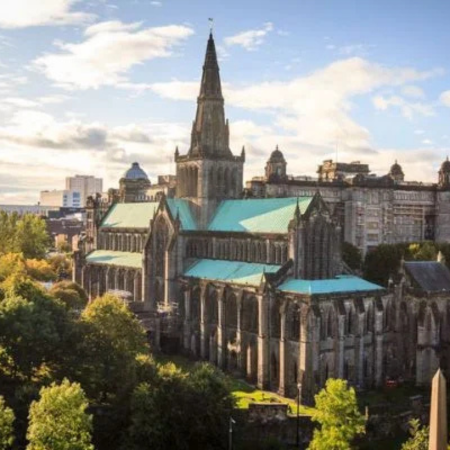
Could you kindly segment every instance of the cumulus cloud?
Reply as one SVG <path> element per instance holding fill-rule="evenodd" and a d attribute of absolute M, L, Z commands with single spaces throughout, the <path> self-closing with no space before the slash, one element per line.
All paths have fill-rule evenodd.
<path fill-rule="evenodd" d="M 450 107 L 450 90 L 446 91 L 444 91 L 440 96 L 440 100 L 442 104 L 448 107 Z"/>
<path fill-rule="evenodd" d="M 418 102 L 411 102 L 399 96 L 391 96 L 389 97 L 377 96 L 373 98 L 373 104 L 376 109 L 385 111 L 391 107 L 395 107 L 399 108 L 403 116 L 408 119 L 412 119 L 415 115 L 430 116 L 434 116 L 434 108 L 430 105 Z"/>
<path fill-rule="evenodd" d="M 80 0 L 37 0 L 33 1 L 27 0 L 16 0 L 12 1 L 4 1 L 0 2 L 0 27 L 5 28 L 21 28 L 33 26 L 63 25 L 85 23 L 94 19 L 95 16 L 81 11 L 74 11 L 73 8 Z"/>
<path fill-rule="evenodd" d="M 61 52 L 46 54 L 34 60 L 35 67 L 60 86 L 69 89 L 81 89 L 96 88 L 106 85 L 118 85 L 128 82 L 126 74 L 133 66 L 155 58 L 169 57 L 172 53 L 174 47 L 180 44 L 195 32 L 187 26 L 174 25 L 142 29 L 141 23 L 134 23 L 126 24 L 119 21 L 109 21 L 95 24 L 85 30 L 85 40 L 80 43 L 68 43 L 60 42 L 56 43 Z"/>
<path fill-rule="evenodd" d="M 425 98 L 425 94 L 423 90 L 419 87 L 414 85 L 407 85 L 403 87 L 402 87 L 401 91 L 403 95 L 409 97 L 422 99 L 420 98 Z"/>
<path fill-rule="evenodd" d="M 255 50 L 258 47 L 264 43 L 265 38 L 267 34 L 273 30 L 273 24 L 270 22 L 266 22 L 261 29 L 253 29 L 242 32 L 232 36 L 227 37 L 223 40 L 227 46 L 238 45 L 249 51 Z"/>

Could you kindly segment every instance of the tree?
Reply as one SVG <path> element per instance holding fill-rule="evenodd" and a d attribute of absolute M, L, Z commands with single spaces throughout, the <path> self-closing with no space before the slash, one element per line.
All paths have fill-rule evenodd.
<path fill-rule="evenodd" d="M 7 407 L 2 396 L 0 396 L 0 450 L 6 450 L 11 447 L 14 441 L 13 425 L 15 418 L 14 413 L 11 408 Z"/>
<path fill-rule="evenodd" d="M 320 428 L 314 431 L 313 439 L 310 444 L 309 450 L 349 450 L 351 447 L 351 442 L 357 435 L 365 433 L 365 419 L 358 409 L 355 391 L 347 386 L 347 381 L 340 379 L 328 379 L 324 388 L 315 397 L 315 409 L 312 414 L 312 420 L 320 424 Z"/>
<path fill-rule="evenodd" d="M 42 450 L 46 449 L 57 450 L 94 450 L 91 443 L 92 423 L 92 416 L 87 414 L 88 402 L 85 394 L 78 383 L 71 383 L 66 379 L 59 385 L 53 383 L 48 387 L 41 388 L 39 400 L 32 402 L 29 415 L 29 425 L 27 433 L 28 445 L 26 450 Z"/>
<path fill-rule="evenodd" d="M 428 450 L 429 440 L 429 427 L 426 426 L 422 427 L 420 425 L 420 421 L 417 419 L 411 419 L 409 423 L 410 427 L 410 431 L 411 437 L 402 445 L 401 450 Z"/>
<path fill-rule="evenodd" d="M 26 269 L 28 276 L 38 281 L 53 281 L 57 279 L 57 275 L 48 261 L 43 259 L 29 259 L 25 261 Z"/>
<path fill-rule="evenodd" d="M 362 258 L 361 251 L 357 247 L 352 244 L 347 242 L 342 242 L 342 254 L 343 260 L 350 268 L 350 269 L 358 271 L 361 270 L 362 264 Z"/>
<path fill-rule="evenodd" d="M 80 352 L 83 356 L 80 360 L 80 367 L 83 384 L 91 396 L 103 402 L 111 400 L 133 389 L 136 381 L 137 364 L 136 359 L 139 354 L 149 352 L 145 331 L 135 316 L 121 300 L 111 295 L 107 294 L 91 302 L 83 312 L 81 318 L 81 324 L 84 328 Z"/>
<path fill-rule="evenodd" d="M 43 259 L 50 246 L 50 240 L 44 219 L 32 214 L 24 214 L 17 222 L 14 235 L 13 251 L 23 253 L 25 258 L 34 258 Z"/>
<path fill-rule="evenodd" d="M 78 284 L 74 282 L 70 281 L 60 281 L 62 282 L 55 283 L 50 290 L 50 294 L 60 300 L 70 309 L 80 310 L 84 309 L 88 301 L 88 297 L 86 293 L 82 287 Z"/>
<path fill-rule="evenodd" d="M 155 450 L 177 449 L 182 450 L 207 449 L 227 449 L 227 433 L 229 420 L 233 406 L 233 399 L 229 388 L 222 373 L 207 363 L 199 365 L 188 375 L 182 372 L 172 364 L 167 364 L 158 368 L 158 375 L 153 382 L 142 383 L 134 391 L 131 406 L 131 422 L 128 432 L 128 438 L 123 448 L 136 449 L 151 448 Z"/>

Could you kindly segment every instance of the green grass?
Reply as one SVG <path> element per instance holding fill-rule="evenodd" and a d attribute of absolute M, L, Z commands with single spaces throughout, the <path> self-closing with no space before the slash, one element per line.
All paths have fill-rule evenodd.
<path fill-rule="evenodd" d="M 237 379 L 226 374 L 226 377 L 233 395 L 236 401 L 236 407 L 239 409 L 248 409 L 250 403 L 283 403 L 288 404 L 288 413 L 297 415 L 297 405 L 295 399 L 286 398 L 272 392 L 261 390 L 247 383 L 243 380 Z M 162 364 L 169 363 L 173 363 L 181 370 L 185 372 L 189 372 L 197 362 L 179 355 L 159 355 L 155 357 L 156 362 Z M 299 413 L 302 415 L 310 415 L 313 410 L 311 407 L 300 405 Z"/>

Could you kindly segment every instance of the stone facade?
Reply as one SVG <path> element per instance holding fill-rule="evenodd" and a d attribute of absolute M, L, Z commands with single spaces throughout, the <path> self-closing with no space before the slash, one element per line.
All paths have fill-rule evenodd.
<path fill-rule="evenodd" d="M 154 348 L 171 346 L 244 377 L 261 387 L 295 397 L 299 384 L 303 401 L 310 402 L 328 377 L 342 377 L 362 388 L 382 385 L 386 377 L 402 373 L 416 375 L 408 363 L 399 363 L 398 348 L 407 341 L 400 332 L 403 290 L 391 292 L 344 271 L 340 252 L 342 207 L 340 198 L 342 187 L 329 183 L 312 192 L 306 189 L 290 198 L 242 199 L 242 173 L 246 152 L 234 156 L 229 147 L 229 130 L 225 115 L 214 41 L 209 37 L 196 116 L 192 131 L 190 148 L 185 156 L 175 151 L 178 183 L 175 198 L 161 197 L 157 202 L 141 201 L 141 189 L 136 190 L 136 198 L 129 198 L 135 186 L 148 180 L 146 174 L 134 165 L 121 180 L 122 192 L 111 192 L 109 205 L 99 197 L 88 200 L 86 232 L 75 255 L 74 279 L 82 284 L 92 298 L 110 290 L 122 295 L 139 314 L 149 331 Z M 268 179 L 264 189 L 292 188 L 286 177 L 286 163 L 280 151 L 276 150 L 266 166 Z M 413 357 L 417 347 L 412 346 L 404 356 Z M 334 202 L 324 202 L 326 195 L 336 197 Z M 426 370 L 420 381 L 428 378 Z M 430 356 L 430 367 L 436 363 Z"/>
<path fill-rule="evenodd" d="M 287 176 L 285 164 L 283 177 L 274 177 L 267 173 L 267 167 L 272 159 L 271 155 L 266 166 L 266 173 L 264 177 L 256 177 L 247 183 L 248 195 L 259 198 L 312 195 L 318 190 L 342 224 L 344 240 L 353 244 L 362 250 L 363 254 L 382 243 L 394 243 L 433 240 L 439 242 L 450 240 L 450 161 L 444 161 L 439 172 L 439 183 L 405 182 L 402 168 L 396 161 L 387 175 L 380 177 L 371 176 L 368 165 L 358 162 L 348 163 L 338 163 L 328 160 L 319 166 L 317 179 Z"/>

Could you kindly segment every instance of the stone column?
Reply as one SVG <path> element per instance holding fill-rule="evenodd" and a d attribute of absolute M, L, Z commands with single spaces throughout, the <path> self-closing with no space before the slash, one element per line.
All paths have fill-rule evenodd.
<path fill-rule="evenodd" d="M 189 351 L 190 347 L 190 315 L 191 317 L 190 310 L 190 290 L 186 288 L 184 292 L 185 310 L 185 316 L 184 320 L 183 329 L 184 349 Z"/>
<path fill-rule="evenodd" d="M 237 317 L 236 340 L 236 346 L 237 362 L 237 366 L 238 370 L 242 372 L 243 368 L 242 341 L 242 335 L 241 331 L 242 327 L 242 319 L 243 297 L 243 291 L 241 290 L 238 295 L 236 300 L 237 308 Z"/>
<path fill-rule="evenodd" d="M 268 296 L 259 296 L 258 300 L 259 304 L 259 322 L 258 345 L 258 368 L 257 383 L 258 387 L 264 389 L 268 387 L 269 383 L 269 369 L 270 371 L 269 352 L 268 313 L 267 309 L 269 305 L 269 300 Z"/>
<path fill-rule="evenodd" d="M 280 311 L 280 316 L 281 320 L 280 327 L 279 355 L 279 388 L 278 390 L 279 394 L 284 396 L 286 393 L 286 360 L 287 356 L 286 347 L 287 336 L 286 329 L 286 306 L 287 300 L 285 300 L 281 306 Z"/>
<path fill-rule="evenodd" d="M 133 299 L 135 302 L 140 301 L 142 301 L 142 298 L 139 298 L 138 295 L 140 290 L 139 287 L 140 281 L 139 276 L 139 272 L 137 271 L 135 271 L 133 281 Z"/>
<path fill-rule="evenodd" d="M 206 331 L 205 314 L 206 290 L 206 286 L 201 286 L 200 301 L 200 350 L 202 359 L 206 359 L 207 352 L 206 351 L 206 346 L 208 345 L 206 341 Z"/>
<path fill-rule="evenodd" d="M 220 289 L 218 297 L 218 318 L 217 341 L 217 363 L 219 368 L 224 368 L 226 364 L 226 353 L 225 342 L 226 338 L 224 310 L 224 289 Z"/>

